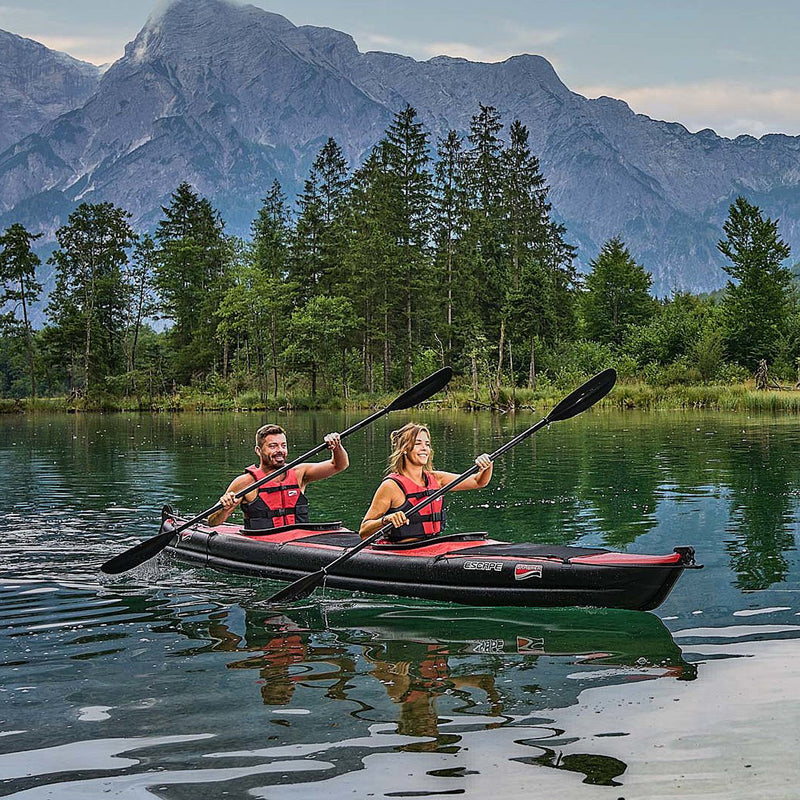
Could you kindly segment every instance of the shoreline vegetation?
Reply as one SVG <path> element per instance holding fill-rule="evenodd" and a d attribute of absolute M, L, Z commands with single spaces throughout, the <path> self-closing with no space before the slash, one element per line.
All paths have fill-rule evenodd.
<path fill-rule="evenodd" d="M 356 410 L 374 408 L 446 363 L 459 377 L 431 407 L 496 411 L 546 409 L 589 376 L 613 365 L 622 380 L 603 406 L 641 409 L 800 410 L 800 325 L 800 263 L 789 268 L 790 248 L 779 236 L 777 223 L 743 197 L 734 198 L 717 244 L 727 285 L 708 295 L 676 290 L 667 298 L 652 297 L 653 276 L 617 234 L 602 245 L 583 275 L 577 269 L 578 248 L 551 208 L 548 185 L 523 124 L 515 119 L 507 129 L 495 107 L 480 105 L 465 136 L 454 131 L 435 140 L 409 105 L 398 113 L 362 164 L 352 167 L 333 138 L 325 142 L 293 204 L 275 180 L 254 215 L 249 239 L 227 234 L 219 211 L 187 181 L 177 187 L 149 232 L 133 230 L 131 212 L 110 202 L 79 204 L 58 229 L 48 261 L 56 283 L 45 302 L 36 242 L 44 235 L 16 222 L 0 234 L 0 411 Z"/>
<path fill-rule="evenodd" d="M 391 403 L 392 394 L 355 394 L 348 398 L 287 394 L 269 398 L 264 402 L 255 392 L 233 393 L 211 393 L 184 388 L 172 395 L 135 398 L 97 395 L 93 397 L 0 398 L 0 414 L 95 413 L 201 413 L 270 411 L 284 413 L 298 411 L 369 411 Z M 652 386 L 642 381 L 622 381 L 596 406 L 608 410 L 674 411 L 701 410 L 739 412 L 800 412 L 800 390 L 787 388 L 756 389 L 753 381 L 731 384 Z M 534 390 L 502 386 L 493 402 L 489 389 L 481 390 L 476 397 L 471 390 L 454 388 L 441 397 L 421 404 L 426 412 L 448 410 L 503 414 L 532 412 L 544 414 L 560 400 L 569 387 L 550 385 Z"/>

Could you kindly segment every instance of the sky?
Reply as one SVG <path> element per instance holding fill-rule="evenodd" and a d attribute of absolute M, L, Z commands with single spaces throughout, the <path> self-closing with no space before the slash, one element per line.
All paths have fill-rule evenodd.
<path fill-rule="evenodd" d="M 680 122 L 693 132 L 707 127 L 726 137 L 772 133 L 800 134 L 800 4 L 790 0 L 652 0 L 319 0 L 253 0 L 252 4 L 283 15 L 296 24 L 331 27 L 351 34 L 361 50 L 386 50 L 424 60 L 440 54 L 495 62 L 523 52 L 544 56 L 552 63 L 562 81 L 572 90 L 588 97 L 609 96 L 624 100 L 636 111 L 657 119 Z M 98 65 L 116 60 L 146 21 L 148 14 L 164 6 L 169 0 L 0 0 L 0 28 L 32 39 Z"/>

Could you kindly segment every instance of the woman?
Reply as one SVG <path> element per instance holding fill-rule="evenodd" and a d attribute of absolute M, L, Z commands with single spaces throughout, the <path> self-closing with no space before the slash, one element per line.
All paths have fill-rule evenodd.
<path fill-rule="evenodd" d="M 415 423 L 409 423 L 391 434 L 392 453 L 389 460 L 389 474 L 378 488 L 360 527 L 360 537 L 367 538 L 389 522 L 395 527 L 389 538 L 393 541 L 409 541 L 437 535 L 444 529 L 445 515 L 441 498 L 428 505 L 418 514 L 408 517 L 408 512 L 416 505 L 458 476 L 454 473 L 433 470 L 433 452 L 429 431 L 426 426 Z M 488 485 L 492 475 L 493 464 L 487 454 L 483 454 L 474 459 L 480 470 L 451 490 L 456 491 L 482 488 Z"/>

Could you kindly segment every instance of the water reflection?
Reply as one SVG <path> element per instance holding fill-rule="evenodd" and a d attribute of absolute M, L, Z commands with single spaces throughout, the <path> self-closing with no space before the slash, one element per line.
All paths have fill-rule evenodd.
<path fill-rule="evenodd" d="M 449 606 L 321 605 L 286 614 L 245 608 L 243 634 L 234 632 L 242 624 L 238 617 L 229 624 L 227 611 L 213 612 L 203 629 L 193 626 L 192 636 L 209 637 L 210 643 L 192 652 L 221 652 L 245 655 L 227 662 L 228 669 L 250 669 L 258 671 L 261 699 L 267 705 L 291 705 L 296 686 L 322 689 L 327 698 L 342 700 L 355 698 L 353 679 L 361 667 L 384 687 L 387 697 L 398 707 L 398 733 L 424 737 L 437 736 L 436 699 L 445 694 L 456 700 L 458 713 L 497 717 L 529 709 L 534 695 L 547 695 L 548 703 L 560 688 L 552 667 L 592 667 L 591 680 L 596 681 L 601 667 L 617 667 L 608 674 L 614 681 L 626 677 L 639 680 L 666 675 L 687 680 L 695 678 L 694 667 L 685 661 L 664 624 L 653 614 L 599 609 L 456 609 Z M 496 676 L 526 673 L 524 683 L 513 692 L 496 685 Z"/>
<path fill-rule="evenodd" d="M 477 609 L 440 604 L 379 602 L 321 592 L 306 606 L 271 611 L 262 604 L 277 585 L 154 561 L 118 579 L 101 578 L 97 567 L 114 552 L 157 532 L 160 506 L 167 500 L 190 512 L 205 508 L 250 458 L 252 434 L 262 415 L 84 416 L 0 419 L 0 464 L 8 497 L 0 525 L 0 774 L 3 793 L 22 797 L 185 796 L 196 788 L 204 794 L 307 800 L 379 794 L 523 796 L 535 786 L 540 795 L 582 798 L 633 796 L 676 793 L 690 782 L 701 795 L 710 780 L 726 797 L 743 797 L 749 776 L 770 796 L 782 796 L 797 735 L 799 573 L 797 551 L 800 433 L 793 418 L 706 414 L 624 415 L 592 412 L 541 433 L 503 458 L 490 492 L 453 497 L 449 515 L 456 529 L 483 530 L 512 541 L 621 546 L 642 552 L 667 552 L 676 544 L 694 544 L 707 569 L 684 576 L 659 613 L 589 610 Z M 385 419 L 350 441 L 351 470 L 310 488 L 313 517 L 357 524 L 371 497 L 386 455 L 388 431 L 416 414 Z M 440 467 L 465 469 L 476 452 L 493 449 L 534 422 L 537 414 L 497 417 L 429 412 Z M 285 419 L 295 453 L 311 448 L 322 431 L 346 427 L 352 417 L 295 415 Z"/>

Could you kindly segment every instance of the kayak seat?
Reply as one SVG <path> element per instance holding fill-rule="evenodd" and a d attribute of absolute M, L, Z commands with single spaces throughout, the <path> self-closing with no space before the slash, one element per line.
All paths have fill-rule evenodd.
<path fill-rule="evenodd" d="M 245 536 L 256 536 L 263 537 L 295 530 L 301 530 L 310 532 L 340 530 L 345 533 L 352 533 L 347 529 L 342 529 L 342 524 L 340 520 L 335 522 L 305 523 L 298 523 L 271 528 L 263 529 L 254 529 L 240 528 L 239 533 Z"/>
<path fill-rule="evenodd" d="M 409 550 L 417 548 L 425 547 L 442 542 L 469 541 L 481 541 L 488 538 L 488 532 L 469 532 L 456 534 L 429 536 L 414 541 L 398 542 L 380 542 L 372 545 L 370 549 L 383 551 L 388 550 Z"/>

